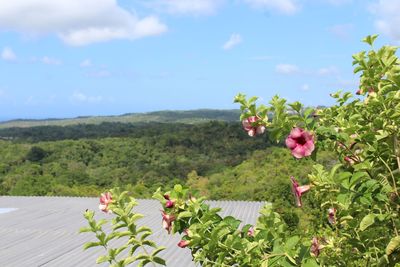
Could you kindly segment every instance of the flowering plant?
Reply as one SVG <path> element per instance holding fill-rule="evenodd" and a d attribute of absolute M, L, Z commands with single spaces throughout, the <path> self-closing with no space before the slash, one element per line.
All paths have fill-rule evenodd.
<path fill-rule="evenodd" d="M 166 247 L 159 247 L 152 241 L 147 238 L 152 234 L 151 229 L 145 226 L 138 226 L 136 222 L 144 216 L 132 210 L 137 204 L 136 200 L 129 196 L 127 191 L 120 193 L 118 189 L 113 189 L 101 195 L 99 209 L 109 215 L 113 214 L 115 215 L 111 220 L 103 219 L 96 221 L 94 217 L 95 215 L 94 211 L 87 210 L 84 214 L 89 226 L 81 228 L 79 232 L 91 232 L 95 234 L 97 242 L 87 242 L 84 246 L 85 250 L 92 247 L 102 247 L 106 250 L 107 254 L 99 257 L 96 262 L 99 264 L 107 261 L 111 266 L 127 266 L 133 264 L 136 266 L 143 266 L 150 263 L 156 264 L 166 265 L 165 260 L 156 255 Z M 105 230 L 103 226 L 109 226 Z"/>
<path fill-rule="evenodd" d="M 177 245 L 182 248 L 190 249 L 194 260 L 204 266 L 366 266 L 400 266 L 400 238 L 398 230 L 400 226 L 400 197 L 398 189 L 400 185 L 400 61 L 396 55 L 396 47 L 386 46 L 374 51 L 373 44 L 377 36 L 368 36 L 363 41 L 373 47 L 371 51 L 353 55 L 354 72 L 360 74 L 360 86 L 354 98 L 350 92 L 330 94 L 338 103 L 328 108 L 306 108 L 299 102 L 289 103 L 277 96 L 273 97 L 269 106 L 256 104 L 257 97 L 247 98 L 242 94 L 236 95 L 235 102 L 240 104 L 242 112 L 241 119 L 244 130 L 252 137 L 266 133 L 271 140 L 285 144 L 295 160 L 316 159 L 319 148 L 336 152 L 337 164 L 327 170 L 321 165 L 315 164 L 312 172 L 308 176 L 309 184 L 300 184 L 295 177 L 290 177 L 295 204 L 299 209 L 308 204 L 324 216 L 310 216 L 314 226 L 297 231 L 291 231 L 280 215 L 268 203 L 261 211 L 256 225 L 241 225 L 240 221 L 231 216 L 220 217 L 218 208 L 212 208 L 204 202 L 204 198 L 195 198 L 188 189 L 178 185 L 168 192 L 156 191 L 154 196 L 163 206 L 161 213 L 163 228 L 170 233 L 183 234 L 182 239 Z M 89 243 L 85 247 L 103 246 L 107 249 L 108 240 L 128 235 L 130 241 L 119 249 L 109 250 L 108 255 L 99 258 L 99 262 L 114 262 L 117 254 L 132 244 L 133 250 L 142 245 L 156 247 L 154 243 L 144 243 L 150 230 L 142 227 L 144 239 L 138 239 L 135 222 L 138 217 L 130 212 L 135 202 L 126 195 L 118 196 L 113 193 L 109 196 L 103 194 L 100 208 L 106 212 L 110 211 L 116 214 L 113 224 L 116 230 L 127 226 L 128 231 L 105 234 L 101 227 L 104 221 L 94 222 L 92 211 L 85 214 L 90 226 L 82 230 L 95 232 L 99 242 Z M 141 260 L 165 263 L 155 255 L 160 248 L 153 253 L 136 256 L 131 253 L 128 258 L 118 261 L 119 266 L 124 266 L 125 261 Z M 308 197 L 308 203 L 302 204 L 302 196 Z"/>
<path fill-rule="evenodd" d="M 280 216 L 267 205 L 262 211 L 256 226 L 247 225 L 239 229 L 240 222 L 231 216 L 224 218 L 218 215 L 218 209 L 211 209 L 202 198 L 194 199 L 179 185 L 166 194 L 174 197 L 175 205 L 167 207 L 167 201 L 159 190 L 155 196 L 164 206 L 163 216 L 169 216 L 168 231 L 186 233 L 179 245 L 191 249 L 194 260 L 205 266 L 393 266 L 399 266 L 400 258 L 399 214 L 400 206 L 400 197 L 398 189 L 400 178 L 400 61 L 396 55 L 396 47 L 384 46 L 378 50 L 373 50 L 373 43 L 377 36 L 368 36 L 363 41 L 372 47 L 371 51 L 353 55 L 354 72 L 360 74 L 360 88 L 356 91 L 357 97 L 348 92 L 344 93 L 340 91 L 331 95 L 338 103 L 328 108 L 306 108 L 299 102 L 289 103 L 277 96 L 273 97 L 269 106 L 256 105 L 257 97 L 247 98 L 242 94 L 236 95 L 235 102 L 240 104 L 242 112 L 241 118 L 244 130 L 252 137 L 267 132 L 270 139 L 277 142 L 284 142 L 296 160 L 315 159 L 320 148 L 336 152 L 338 163 L 329 170 L 317 164 L 309 175 L 310 185 L 301 185 L 291 176 L 292 188 L 296 206 L 303 207 L 301 196 L 307 194 L 314 207 L 326 215 L 313 218 L 316 227 L 291 233 Z"/>

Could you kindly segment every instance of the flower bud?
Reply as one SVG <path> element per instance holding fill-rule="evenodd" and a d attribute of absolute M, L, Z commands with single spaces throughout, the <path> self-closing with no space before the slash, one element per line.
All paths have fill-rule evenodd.
<path fill-rule="evenodd" d="M 181 240 L 177 245 L 182 248 L 183 248 L 187 247 L 190 243 L 188 240 Z"/>
<path fill-rule="evenodd" d="M 174 207 L 175 201 L 169 200 L 166 202 L 166 208 L 170 208 Z"/>

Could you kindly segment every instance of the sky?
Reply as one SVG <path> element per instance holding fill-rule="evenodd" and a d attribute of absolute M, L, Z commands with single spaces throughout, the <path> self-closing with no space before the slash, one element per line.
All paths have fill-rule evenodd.
<path fill-rule="evenodd" d="M 0 0 L 0 120 L 20 118 L 61 118 L 92 115 L 113 115 L 160 110 L 183 110 L 205 108 L 228 109 L 239 107 L 233 103 L 234 96 L 240 92 L 250 96 L 256 95 L 260 97 L 260 103 L 267 104 L 270 98 L 277 94 L 291 101 L 297 100 L 312 106 L 333 104 L 329 94 L 340 89 L 352 91 L 357 90 L 358 78 L 353 73 L 352 54 L 369 48 L 360 40 L 368 34 L 380 34 L 376 47 L 386 44 L 400 45 L 400 0 L 122 0 Z"/>

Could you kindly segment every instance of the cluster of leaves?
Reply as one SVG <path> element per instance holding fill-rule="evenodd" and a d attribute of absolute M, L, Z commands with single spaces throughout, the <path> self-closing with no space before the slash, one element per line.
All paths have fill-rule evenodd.
<path fill-rule="evenodd" d="M 242 105 L 242 118 L 259 115 L 271 132 L 270 138 L 278 141 L 287 136 L 292 127 L 301 127 L 315 135 L 317 148 L 323 148 L 336 152 L 340 164 L 327 171 L 321 165 L 316 165 L 309 178 L 314 186 L 309 197 L 323 209 L 333 208 L 337 210 L 335 222 L 331 225 L 319 222 L 320 227 L 312 234 L 324 240 L 323 250 L 317 261 L 322 265 L 337 266 L 352 264 L 356 266 L 367 266 L 371 265 L 392 266 L 399 261 L 400 240 L 398 230 L 400 223 L 399 215 L 400 201 L 398 188 L 400 180 L 400 62 L 396 55 L 396 47 L 384 46 L 380 49 L 354 54 L 355 73 L 360 73 L 360 87 L 356 94 L 362 96 L 354 98 L 351 93 L 338 92 L 330 95 L 337 100 L 337 105 L 319 110 L 306 109 L 298 102 L 287 104 L 285 100 L 278 97 L 272 99 L 270 107 L 255 105 L 256 98 L 246 99 L 244 95 L 238 95 L 235 100 Z M 363 40 L 372 46 L 377 36 L 369 36 Z M 274 113 L 272 121 L 262 116 L 269 113 Z M 315 218 L 317 226 L 320 218 Z M 318 149 L 315 149 L 313 156 L 317 154 Z M 312 236 L 305 236 L 308 240 Z"/>
<path fill-rule="evenodd" d="M 301 159 L 309 154 L 294 153 L 290 145 L 301 146 L 311 141 L 316 144 L 307 144 L 307 152 L 313 151 L 311 156 L 315 159 L 319 149 L 324 148 L 335 152 L 339 163 L 328 170 L 317 163 L 308 177 L 312 185 L 299 186 L 294 180 L 293 188 L 299 207 L 301 195 L 307 192 L 310 206 L 318 211 L 325 210 L 325 215 L 313 213 L 313 227 L 302 232 L 290 231 L 282 218 L 269 207 L 263 210 L 256 226 L 246 226 L 239 231 L 240 222 L 232 217 L 221 218 L 217 209 L 210 209 L 202 200 L 191 199 L 186 190 L 179 186 L 166 193 L 170 202 L 172 198 L 174 205 L 166 201 L 162 193 L 158 191 L 155 196 L 165 207 L 164 212 L 174 219 L 170 226 L 173 232 L 186 233 L 184 237 L 185 243 L 191 249 L 194 260 L 205 266 L 294 266 L 399 266 L 400 258 L 400 237 L 398 231 L 400 224 L 399 212 L 400 208 L 400 197 L 398 189 L 400 180 L 400 60 L 396 57 L 396 47 L 385 46 L 376 51 L 362 52 L 354 56 L 355 73 L 360 73 L 360 88 L 357 92 L 360 97 L 353 97 L 351 93 L 338 92 L 331 95 L 337 100 L 337 104 L 329 108 L 319 109 L 304 108 L 299 102 L 289 103 L 277 96 L 272 99 L 269 106 L 256 106 L 256 96 L 249 99 L 241 93 L 235 98 L 235 102 L 240 103 L 242 112 L 241 119 L 255 127 L 266 126 L 269 130 L 269 136 L 272 141 L 280 142 L 284 139 L 296 157 Z M 372 46 L 376 36 L 369 36 L 363 40 Z"/>
<path fill-rule="evenodd" d="M 149 263 L 154 263 L 166 265 L 165 260 L 156 255 L 166 247 L 158 247 L 155 242 L 148 238 L 152 233 L 151 229 L 145 226 L 138 226 L 137 221 L 144 216 L 132 210 L 137 204 L 137 202 L 125 192 L 120 193 L 118 189 L 114 189 L 110 191 L 112 198 L 112 202 L 108 205 L 107 210 L 115 214 L 115 216 L 112 220 L 103 219 L 96 221 L 94 217 L 95 213 L 89 210 L 84 213 L 84 217 L 88 222 L 88 226 L 80 229 L 80 233 L 90 232 L 95 234 L 97 242 L 89 242 L 84 245 L 84 249 L 95 247 L 102 247 L 106 250 L 106 254 L 99 257 L 96 262 L 99 264 L 107 261 L 113 267 L 118 267 L 127 266 L 131 264 L 135 264 L 135 266 L 144 266 Z M 111 229 L 104 229 L 104 226 L 111 226 Z"/>
<path fill-rule="evenodd" d="M 118 186 L 134 193 L 135 197 L 151 197 L 152 193 L 160 186 L 172 187 L 174 183 L 184 183 L 189 173 L 195 171 L 202 176 L 207 176 L 238 164 L 247 158 L 253 151 L 266 148 L 270 145 L 267 140 L 260 138 L 250 141 L 240 128 L 238 123 L 214 122 L 209 122 L 202 124 L 193 125 L 179 124 L 147 124 L 135 127 L 112 125 L 105 130 L 103 125 L 93 126 L 92 132 L 98 132 L 100 138 L 102 133 L 106 135 L 111 134 L 114 130 L 123 129 L 127 131 L 127 137 L 118 137 L 66 140 L 32 143 L 23 140 L 5 141 L 0 141 L 0 194 L 21 195 L 47 195 L 96 196 L 107 188 Z M 39 131 L 26 129 L 33 139 L 40 138 L 46 140 L 58 132 L 48 131 L 44 129 Z M 59 131 L 64 131 L 60 138 L 66 135 L 71 131 L 70 127 L 60 127 Z M 86 136 L 78 133 L 77 137 L 81 138 Z"/>
<path fill-rule="evenodd" d="M 159 190 L 152 196 L 158 200 L 164 205 L 164 212 L 174 219 L 172 227 L 172 233 L 185 233 L 183 239 L 191 250 L 194 261 L 199 263 L 203 266 L 299 266 L 315 266 L 316 262 L 309 255 L 310 241 L 301 244 L 299 236 L 288 236 L 286 225 L 278 213 L 274 212 L 269 203 L 262 209 L 256 227 L 248 224 L 240 227 L 242 222 L 231 216 L 221 217 L 218 213 L 220 208 L 212 208 L 204 202 L 204 197 L 196 198 L 192 196 L 188 189 L 176 184 L 173 190 L 163 193 Z M 173 206 L 169 205 L 165 195 L 173 202 Z"/>

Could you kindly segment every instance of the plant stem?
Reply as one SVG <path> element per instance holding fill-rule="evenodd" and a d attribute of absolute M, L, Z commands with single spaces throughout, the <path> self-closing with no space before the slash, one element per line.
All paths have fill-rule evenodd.
<path fill-rule="evenodd" d="M 393 185 L 396 195 L 399 196 L 399 194 L 397 188 L 396 181 L 391 169 L 390 168 L 386 162 L 379 156 L 379 158 L 386 167 L 391 175 L 393 183 Z M 387 179 L 385 175 L 384 177 Z"/>

